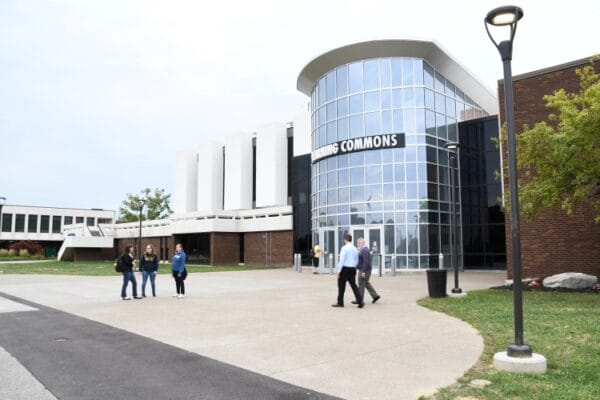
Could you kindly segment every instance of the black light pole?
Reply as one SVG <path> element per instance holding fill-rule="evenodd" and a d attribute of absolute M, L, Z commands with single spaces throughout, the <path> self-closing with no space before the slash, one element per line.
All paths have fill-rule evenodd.
<path fill-rule="evenodd" d="M 142 215 L 143 208 L 146 202 L 146 200 L 144 199 L 140 199 L 139 206 L 139 235 L 138 248 L 138 252 L 137 256 L 141 259 L 142 250 L 142 225 L 143 213 Z"/>
<path fill-rule="evenodd" d="M 451 241 L 452 251 L 451 258 L 454 271 L 454 288 L 450 291 L 454 294 L 458 294 L 462 293 L 462 289 L 459 286 L 458 269 L 458 230 L 456 206 L 456 187 L 459 186 L 455 184 L 455 170 L 457 167 L 457 160 L 459 149 L 459 144 L 455 142 L 449 142 L 444 146 L 449 150 L 450 166 L 451 190 L 452 216 L 452 222 Z"/>
<path fill-rule="evenodd" d="M 509 357 L 523 358 L 532 356 L 532 348 L 523 341 L 523 317 L 521 263 L 520 230 L 517 176 L 516 141 L 514 122 L 514 109 L 511 66 L 513 42 L 516 31 L 517 23 L 523 16 L 523 10 L 515 6 L 503 6 L 490 11 L 484 19 L 486 31 L 499 52 L 503 63 L 504 77 L 505 111 L 507 130 L 509 181 L 511 217 L 512 257 L 513 271 L 513 295 L 515 343 L 508 346 L 507 353 Z M 488 25 L 499 27 L 510 26 L 510 38 L 499 43 L 495 41 L 490 32 Z"/>

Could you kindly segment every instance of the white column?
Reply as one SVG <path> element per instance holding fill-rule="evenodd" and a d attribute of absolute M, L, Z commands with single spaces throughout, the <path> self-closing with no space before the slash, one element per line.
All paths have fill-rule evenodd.
<path fill-rule="evenodd" d="M 215 142 L 210 142 L 200 146 L 198 153 L 197 178 L 197 211 L 223 210 L 223 145 Z"/>
<path fill-rule="evenodd" d="M 288 160 L 287 153 L 287 126 L 283 123 L 273 123 L 262 127 L 257 130 L 256 151 L 256 207 L 261 207 L 280 206 L 287 205 L 287 175 L 288 171 L 287 164 Z"/>
<path fill-rule="evenodd" d="M 293 153 L 294 157 L 295 157 L 307 154 L 311 152 L 311 129 L 310 112 L 306 112 L 296 116 L 293 120 L 293 139 L 294 149 Z"/>
<path fill-rule="evenodd" d="M 225 147 L 225 191 L 224 208 L 227 210 L 252 209 L 253 162 L 252 149 L 252 135 L 247 133 L 242 134 L 234 135 L 226 138 Z"/>
<path fill-rule="evenodd" d="M 186 213 L 196 211 L 197 203 L 197 160 L 198 156 L 196 152 L 188 151 L 177 152 L 174 203 L 174 212 L 178 214 Z"/>

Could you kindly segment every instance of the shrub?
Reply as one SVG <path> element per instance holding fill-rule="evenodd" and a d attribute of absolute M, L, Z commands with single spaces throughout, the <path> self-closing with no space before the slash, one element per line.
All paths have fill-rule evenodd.
<path fill-rule="evenodd" d="M 8 250 L 6 249 L 0 249 L 0 257 L 8 257 Z"/>
<path fill-rule="evenodd" d="M 29 256 L 29 251 L 26 249 L 24 248 L 19 250 L 19 256 L 21 256 L 25 257 Z"/>
<path fill-rule="evenodd" d="M 25 241 L 20 241 L 9 244 L 9 249 L 15 250 L 17 252 L 22 250 L 26 250 L 28 252 L 24 255 L 43 254 L 43 247 L 36 242 L 28 240 Z"/>
<path fill-rule="evenodd" d="M 36 260 L 41 260 L 45 257 L 44 256 L 40 254 L 36 254 L 32 256 L 31 255 L 31 259 Z"/>
<path fill-rule="evenodd" d="M 17 255 L 17 251 L 13 249 L 9 249 L 8 252 L 8 256 L 11 257 L 15 257 Z"/>

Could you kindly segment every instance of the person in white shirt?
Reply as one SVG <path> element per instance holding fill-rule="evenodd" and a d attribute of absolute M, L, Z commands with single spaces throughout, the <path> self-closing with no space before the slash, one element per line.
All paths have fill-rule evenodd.
<path fill-rule="evenodd" d="M 332 305 L 332 307 L 344 307 L 344 295 L 347 281 L 350 284 L 356 299 L 359 308 L 364 308 L 364 303 L 356 284 L 356 269 L 358 262 L 358 251 L 352 243 L 352 236 L 348 234 L 344 234 L 344 241 L 345 245 L 342 248 L 340 253 L 339 262 L 336 269 L 338 280 L 338 294 L 337 303 Z"/>

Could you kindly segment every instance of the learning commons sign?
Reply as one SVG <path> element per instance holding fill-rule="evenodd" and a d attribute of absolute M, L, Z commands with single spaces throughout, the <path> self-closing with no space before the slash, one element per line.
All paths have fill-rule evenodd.
<path fill-rule="evenodd" d="M 336 142 L 314 150 L 311 154 L 311 159 L 312 163 L 334 156 L 361 151 L 381 149 L 405 147 L 405 138 L 403 133 L 398 133 L 394 134 L 388 134 L 348 139 Z"/>

